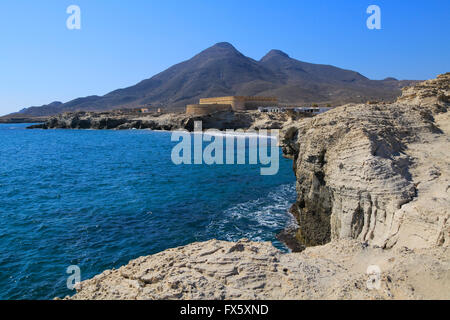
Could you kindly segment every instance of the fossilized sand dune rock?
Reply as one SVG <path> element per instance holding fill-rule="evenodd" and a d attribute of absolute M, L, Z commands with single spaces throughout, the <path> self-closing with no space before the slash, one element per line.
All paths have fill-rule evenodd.
<path fill-rule="evenodd" d="M 298 239 L 308 245 L 317 245 L 339 239 L 356 239 L 389 248 L 402 239 L 401 244 L 415 248 L 449 244 L 449 210 L 450 206 L 448 190 L 449 147 L 448 114 L 435 112 L 446 112 L 448 104 L 440 100 L 432 100 L 428 92 L 426 103 L 413 105 L 400 103 L 373 105 L 346 105 L 311 119 L 305 120 L 284 128 L 283 152 L 294 160 L 294 170 L 296 174 L 298 198 L 293 210 L 299 222 Z M 430 162 L 434 163 L 432 183 L 445 189 L 439 193 L 440 210 L 430 210 L 425 214 L 412 210 L 416 204 L 425 179 L 423 166 L 430 166 Z M 414 102 L 418 104 L 417 98 L 429 90 L 440 96 L 449 89 L 448 74 L 433 81 L 424 82 L 434 84 L 438 90 L 419 84 L 417 88 L 405 89 L 409 96 L 416 92 Z M 436 153 L 427 153 L 433 147 Z M 399 101 L 407 100 L 403 96 Z"/>
<path fill-rule="evenodd" d="M 380 248 L 364 247 L 354 241 L 347 241 L 309 249 L 302 253 L 283 254 L 269 243 L 259 243 L 242 240 L 236 243 L 212 240 L 201 243 L 194 243 L 180 248 L 170 249 L 152 256 L 138 258 L 117 270 L 110 270 L 80 284 L 76 295 L 71 299 L 260 299 L 341 299 L 432 298 L 450 298 L 449 293 L 446 289 L 450 284 L 449 256 L 438 250 L 415 252 L 406 249 L 387 251 Z M 377 290 L 369 290 L 367 286 L 368 277 L 366 271 L 370 264 L 377 264 L 382 271 L 381 278 L 381 288 Z M 420 268 L 415 267 L 420 260 Z"/>

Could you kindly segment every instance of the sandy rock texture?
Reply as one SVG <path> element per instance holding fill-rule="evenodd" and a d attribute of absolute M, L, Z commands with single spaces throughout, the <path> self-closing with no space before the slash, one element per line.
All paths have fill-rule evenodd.
<path fill-rule="evenodd" d="M 417 248 L 449 244 L 449 223 L 450 207 L 448 171 L 450 158 L 447 103 L 437 98 L 433 100 L 428 92 L 432 92 L 439 97 L 449 86 L 449 74 L 432 81 L 426 81 L 427 86 L 419 84 L 414 95 L 414 88 L 407 88 L 408 97 L 414 96 L 413 104 L 404 104 L 408 100 L 403 97 L 395 104 L 345 105 L 314 118 L 287 125 L 284 130 L 283 149 L 285 154 L 294 160 L 294 169 L 297 179 L 297 201 L 292 210 L 300 225 L 296 235 L 298 240 L 307 245 L 318 245 L 340 239 L 354 239 L 390 249 L 397 244 Z M 423 104 L 418 104 L 417 97 L 424 94 L 426 98 Z M 430 89 L 429 82 L 438 89 Z"/>
<path fill-rule="evenodd" d="M 70 299 L 450 299 L 450 225 L 450 184 L 449 180 L 450 160 L 450 127 L 448 95 L 450 74 L 446 74 L 407 89 L 399 101 L 392 104 L 345 105 L 311 119 L 289 120 L 284 124 L 281 142 L 285 155 L 293 159 L 298 196 L 292 210 L 299 224 L 295 239 L 309 247 L 304 252 L 283 254 L 268 243 L 257 243 L 244 240 L 234 243 L 213 240 L 168 250 L 151 256 L 138 258 L 117 270 L 109 270 L 78 285 L 78 292 Z"/>
<path fill-rule="evenodd" d="M 398 102 L 413 105 L 429 106 L 435 112 L 445 112 L 450 102 L 450 73 L 446 73 L 437 76 L 437 78 L 418 83 L 412 86 L 409 86 L 402 89 L 402 95 L 397 100 Z"/>
<path fill-rule="evenodd" d="M 236 243 L 213 240 L 168 250 L 151 256 L 139 258 L 116 270 L 109 270 L 79 285 L 77 294 L 71 298 L 76 300 L 93 299 L 124 299 L 128 300 L 155 299 L 255 299 L 259 300 L 270 299 L 418 299 L 429 298 L 446 299 L 450 298 L 450 293 L 448 289 L 450 285 L 449 256 L 447 251 L 437 250 L 412 251 L 406 248 L 387 251 L 377 247 L 365 246 L 355 241 L 342 241 L 319 247 L 309 248 L 301 253 L 283 254 L 269 243 L 256 243 L 244 239 Z M 378 266 L 380 271 L 374 278 L 367 274 L 368 267 L 373 265 Z"/>

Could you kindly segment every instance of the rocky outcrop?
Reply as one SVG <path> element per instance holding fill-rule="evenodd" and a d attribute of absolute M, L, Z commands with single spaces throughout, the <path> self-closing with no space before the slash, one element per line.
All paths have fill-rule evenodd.
<path fill-rule="evenodd" d="M 427 141 L 443 145 L 441 159 L 449 159 L 448 134 L 435 121 L 435 114 L 446 111 L 449 105 L 446 98 L 449 92 L 449 73 L 407 89 L 397 103 L 389 104 L 345 105 L 317 117 L 285 126 L 282 143 L 284 153 L 294 160 L 294 169 L 297 179 L 297 200 L 292 209 L 300 226 L 296 235 L 298 240 L 305 245 L 318 245 L 340 239 L 354 239 L 387 248 L 393 247 L 402 238 L 401 244 L 416 247 L 427 247 L 435 245 L 448 245 L 450 240 L 448 223 L 450 203 L 447 191 L 442 194 L 445 210 L 426 214 L 414 214 L 407 209 L 417 203 L 420 181 L 416 168 L 423 160 L 424 153 L 412 152 L 412 146 Z M 444 161 L 441 167 L 435 167 L 435 177 L 441 176 L 448 168 L 450 162 Z M 448 174 L 443 182 L 448 189 Z"/>
<path fill-rule="evenodd" d="M 172 249 L 150 256 L 139 258 L 116 270 L 109 270 L 89 280 L 80 283 L 77 288 L 78 293 L 69 299 L 77 300 L 94 299 L 100 300 L 183 299 L 255 299 L 259 300 L 270 299 L 420 299 L 429 298 L 446 299 L 450 298 L 448 290 L 450 283 L 449 254 L 436 249 L 417 251 L 402 249 L 388 251 L 369 246 L 364 246 L 354 241 L 342 241 L 319 247 L 309 248 L 301 253 L 283 254 L 269 243 L 259 243 L 242 240 L 236 243 L 212 240 L 201 243 L 195 243 L 182 247 Z M 366 270 L 371 264 L 380 267 L 379 282 L 380 286 L 375 291 Z"/>
<path fill-rule="evenodd" d="M 397 100 L 397 102 L 405 104 L 426 106 L 430 108 L 435 112 L 445 112 L 450 102 L 450 73 L 447 73 L 440 75 L 435 79 L 428 80 L 417 84 L 416 85 L 403 88 L 401 96 Z"/>
<path fill-rule="evenodd" d="M 194 116 L 181 113 L 157 114 L 144 115 L 140 114 L 126 114 L 111 112 L 84 112 L 66 113 L 52 117 L 43 124 L 30 126 L 29 129 L 111 129 L 121 130 L 130 129 L 173 130 L 185 129 L 189 131 L 194 131 L 194 121 L 201 121 L 204 129 L 216 129 L 220 130 L 231 129 L 281 129 L 284 124 L 288 121 L 297 121 L 303 115 L 291 113 L 262 113 L 255 111 L 250 111 L 246 112 L 219 112 L 208 115 L 200 116 Z"/>

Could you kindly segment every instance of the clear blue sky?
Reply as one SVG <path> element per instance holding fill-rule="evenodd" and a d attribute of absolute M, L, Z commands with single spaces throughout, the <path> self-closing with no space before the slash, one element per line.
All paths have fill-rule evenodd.
<path fill-rule="evenodd" d="M 427 79 L 450 70 L 450 0 L 367 0 L 328 0 L 280 0 L 276 1 L 252 0 L 162 0 L 158 1 L 148 0 L 1 0 L 0 5 L 0 115 L 33 105 L 41 105 L 57 100 L 65 102 L 77 97 L 96 94 L 101 95 L 115 89 L 132 85 L 192 56 L 217 42 L 228 41 L 247 56 L 258 59 L 271 49 L 279 49 L 302 61 L 327 64 L 357 71 L 372 79 L 380 79 L 391 76 L 401 79 Z M 366 26 L 367 15 L 366 8 L 372 4 L 380 6 L 382 14 L 382 30 L 369 30 Z M 81 30 L 68 30 L 66 8 L 74 3 L 81 8 Z"/>

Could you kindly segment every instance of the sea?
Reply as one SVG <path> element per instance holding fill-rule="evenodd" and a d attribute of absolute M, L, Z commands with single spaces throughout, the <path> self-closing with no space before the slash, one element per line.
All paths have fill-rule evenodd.
<path fill-rule="evenodd" d="M 214 239 L 234 241 L 244 238 L 256 241 L 271 241 L 279 250 L 288 251 L 276 238 L 277 233 L 295 221 L 288 211 L 296 196 L 292 161 L 282 157 L 279 148 L 279 169 L 276 175 L 261 175 L 261 165 L 247 164 L 236 165 L 174 164 L 171 155 L 176 142 L 171 140 L 171 132 L 159 132 L 147 130 L 26 130 L 27 124 L 0 124 L 0 299 L 51 299 L 75 294 L 67 287 L 69 266 L 76 266 L 80 272 L 80 280 L 86 280 L 108 269 L 119 268 L 133 259 L 190 243 Z"/>

